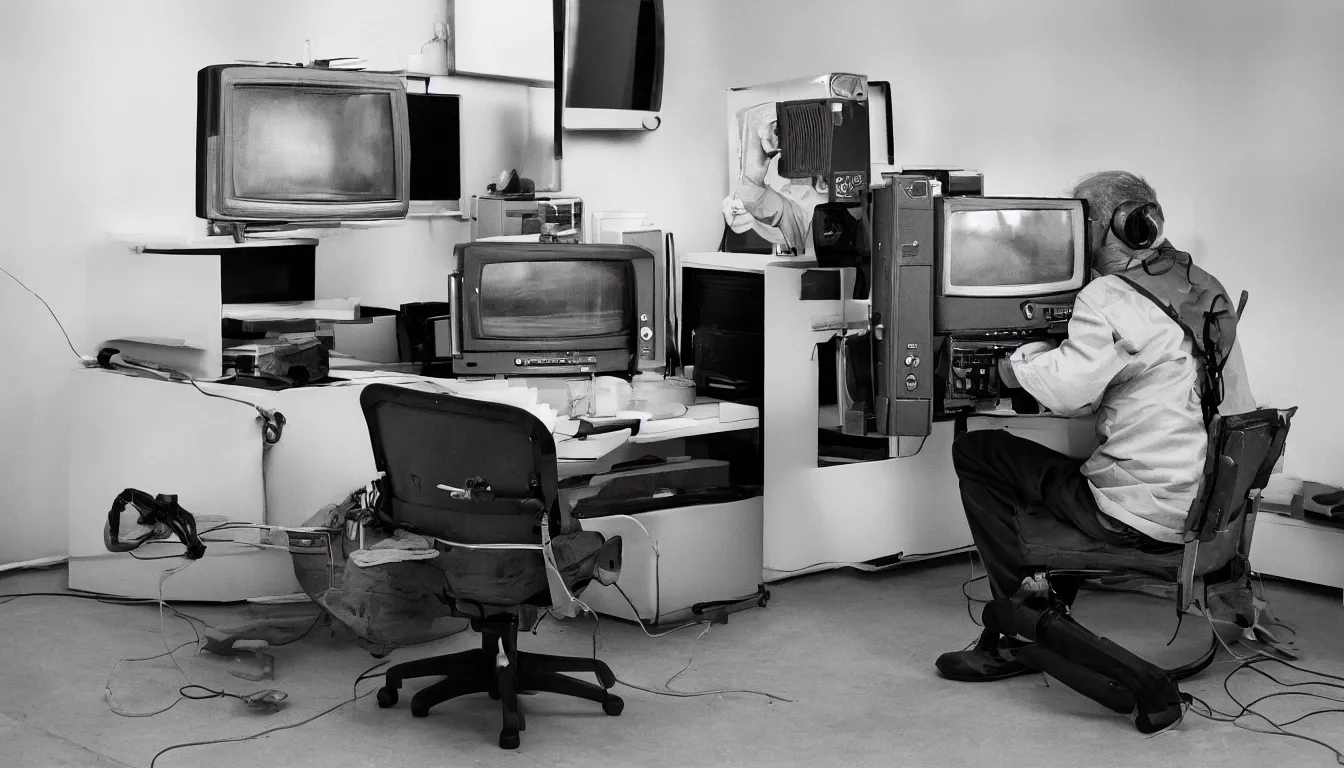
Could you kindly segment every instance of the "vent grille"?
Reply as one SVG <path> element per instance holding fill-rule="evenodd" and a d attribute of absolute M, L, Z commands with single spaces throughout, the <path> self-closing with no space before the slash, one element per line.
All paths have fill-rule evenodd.
<path fill-rule="evenodd" d="M 783 103 L 779 118 L 781 153 L 778 173 L 787 178 L 800 178 L 820 176 L 826 172 L 830 146 L 830 115 L 827 102 Z"/>

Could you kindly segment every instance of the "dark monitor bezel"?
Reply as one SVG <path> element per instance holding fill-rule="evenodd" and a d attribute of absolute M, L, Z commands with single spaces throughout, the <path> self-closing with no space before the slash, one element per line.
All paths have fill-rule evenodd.
<path fill-rule="evenodd" d="M 655 257 L 649 250 L 633 246 L 609 244 L 590 244 L 576 249 L 572 246 L 542 244 L 492 243 L 488 242 L 461 244 L 457 247 L 462 290 L 465 305 L 461 322 L 463 352 L 585 352 L 618 350 L 634 352 L 639 325 L 641 278 L 650 280 Z M 589 336 L 572 336 L 550 339 L 506 339 L 488 338 L 479 332 L 481 274 L 485 265 L 499 263 L 514 263 L 526 261 L 618 261 L 628 264 L 627 276 L 631 283 L 627 297 L 631 326 L 626 332 Z M 641 270 L 636 262 L 647 260 L 646 269 Z"/>

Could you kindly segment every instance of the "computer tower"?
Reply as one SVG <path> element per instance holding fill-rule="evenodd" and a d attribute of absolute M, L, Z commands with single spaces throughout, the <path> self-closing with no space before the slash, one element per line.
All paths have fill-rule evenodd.
<path fill-rule="evenodd" d="M 875 422 L 877 433 L 889 436 L 927 436 L 931 433 L 935 394 L 934 303 L 936 278 L 934 205 L 935 185 L 930 177 L 914 175 L 888 175 L 890 183 L 874 191 L 872 210 L 874 246 L 872 309 L 876 350 L 873 374 Z"/>
<path fill-rule="evenodd" d="M 640 317 L 639 365 L 641 369 L 661 369 L 667 364 L 669 335 L 668 320 L 672 316 L 674 304 L 669 287 L 669 267 L 663 231 L 658 228 L 643 228 L 608 230 L 598 233 L 602 242 L 631 245 L 643 248 L 654 255 L 654 293 L 657 303 L 657 310 L 653 316 Z"/>

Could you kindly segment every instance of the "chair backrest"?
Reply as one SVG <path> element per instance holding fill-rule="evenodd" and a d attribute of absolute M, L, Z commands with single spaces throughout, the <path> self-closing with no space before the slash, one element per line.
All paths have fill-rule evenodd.
<path fill-rule="evenodd" d="M 1267 485 L 1275 465 L 1282 454 L 1295 408 L 1284 410 L 1264 409 L 1242 414 L 1216 418 L 1210 428 L 1210 447 L 1205 481 L 1200 498 L 1193 507 L 1187 520 L 1186 532 L 1204 543 L 1214 541 L 1220 534 L 1240 528 L 1252 493 L 1260 491 Z"/>
<path fill-rule="evenodd" d="M 377 470 L 383 471 L 381 513 L 399 527 L 465 544 L 540 544 L 539 509 L 555 510 L 558 493 L 556 451 L 553 437 L 537 417 L 518 407 L 383 384 L 371 384 L 362 389 L 360 401 L 367 423 Z M 476 478 L 489 484 L 494 500 L 457 498 L 439 485 L 465 490 Z"/>

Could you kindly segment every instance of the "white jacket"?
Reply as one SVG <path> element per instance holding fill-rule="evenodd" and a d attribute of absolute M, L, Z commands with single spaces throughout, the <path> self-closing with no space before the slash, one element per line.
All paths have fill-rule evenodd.
<path fill-rule="evenodd" d="M 1120 278 L 1105 275 L 1089 283 L 1077 296 L 1066 340 L 1056 349 L 1043 349 L 1041 345 L 1026 345 L 1010 358 L 1010 368 L 1018 383 L 1049 411 L 1067 415 L 1096 414 L 1096 434 L 1100 445 L 1082 468 L 1102 513 L 1160 542 L 1181 543 L 1184 524 L 1199 487 L 1208 447 L 1197 385 L 1197 361 L 1182 328 L 1149 299 Z M 1235 343 L 1224 371 L 1224 399 L 1219 413 L 1229 415 L 1254 410 L 1239 344 Z"/>

